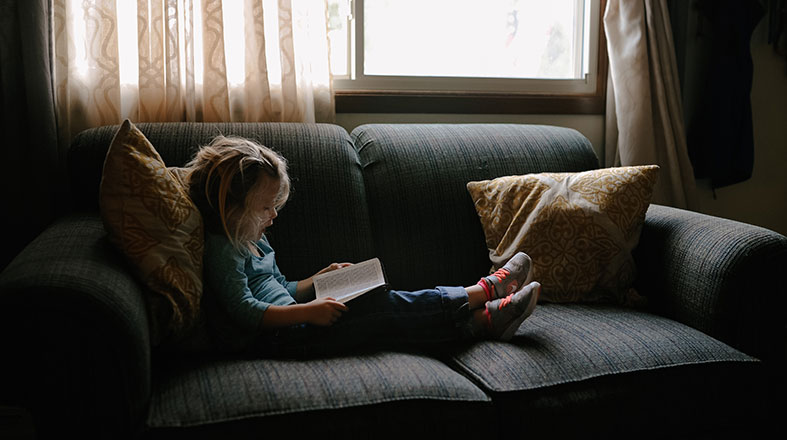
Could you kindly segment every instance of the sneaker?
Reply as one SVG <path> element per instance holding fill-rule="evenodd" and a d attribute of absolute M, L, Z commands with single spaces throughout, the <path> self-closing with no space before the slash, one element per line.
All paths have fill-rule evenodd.
<path fill-rule="evenodd" d="M 515 293 L 506 297 L 487 302 L 485 311 L 488 321 L 488 328 L 491 335 L 498 340 L 509 341 L 513 336 L 524 320 L 532 313 L 536 306 L 541 287 L 540 283 L 536 282 L 531 282 Z"/>
<path fill-rule="evenodd" d="M 485 291 L 489 301 L 499 298 L 504 298 L 520 289 L 519 287 L 529 284 L 532 280 L 532 262 L 529 256 L 522 251 L 516 254 L 502 267 L 489 276 L 482 278 L 478 283 Z"/>

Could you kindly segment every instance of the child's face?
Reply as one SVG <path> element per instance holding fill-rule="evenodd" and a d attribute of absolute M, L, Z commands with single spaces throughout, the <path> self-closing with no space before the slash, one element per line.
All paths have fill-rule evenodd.
<path fill-rule="evenodd" d="M 248 202 L 249 206 L 249 222 L 247 230 L 252 234 L 255 240 L 259 239 L 264 233 L 267 227 L 271 226 L 278 214 L 276 208 L 276 203 L 279 195 L 280 181 L 271 179 L 260 184 L 250 193 Z"/>

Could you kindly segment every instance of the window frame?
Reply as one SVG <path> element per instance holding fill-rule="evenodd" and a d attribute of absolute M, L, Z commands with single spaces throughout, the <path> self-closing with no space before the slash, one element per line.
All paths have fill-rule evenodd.
<path fill-rule="evenodd" d="M 336 113 L 435 113 L 458 114 L 603 114 L 605 110 L 606 87 L 608 66 L 605 33 L 603 27 L 603 15 L 606 5 L 606 0 L 600 0 L 597 27 L 598 31 L 595 69 L 596 79 L 595 90 L 583 93 L 570 92 L 564 93 L 524 91 L 518 92 L 415 90 L 395 90 L 349 89 L 335 88 Z"/>

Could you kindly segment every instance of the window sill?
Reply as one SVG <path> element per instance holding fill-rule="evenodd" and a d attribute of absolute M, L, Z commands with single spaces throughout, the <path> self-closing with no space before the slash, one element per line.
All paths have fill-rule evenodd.
<path fill-rule="evenodd" d="M 600 87 L 596 93 L 583 95 L 517 94 L 509 94 L 474 92 L 423 92 L 387 91 L 335 91 L 336 113 L 442 113 L 465 114 L 603 114 L 605 110 L 605 87 Z"/>

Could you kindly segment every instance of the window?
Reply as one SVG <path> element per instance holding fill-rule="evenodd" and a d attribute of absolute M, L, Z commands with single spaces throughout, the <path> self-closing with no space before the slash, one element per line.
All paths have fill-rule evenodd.
<path fill-rule="evenodd" d="M 601 1 L 594 0 L 328 0 L 332 71 L 338 111 L 382 112 L 451 112 L 508 113 L 547 112 L 568 113 L 600 113 L 603 109 L 602 91 L 605 84 L 606 66 L 600 43 Z"/>

